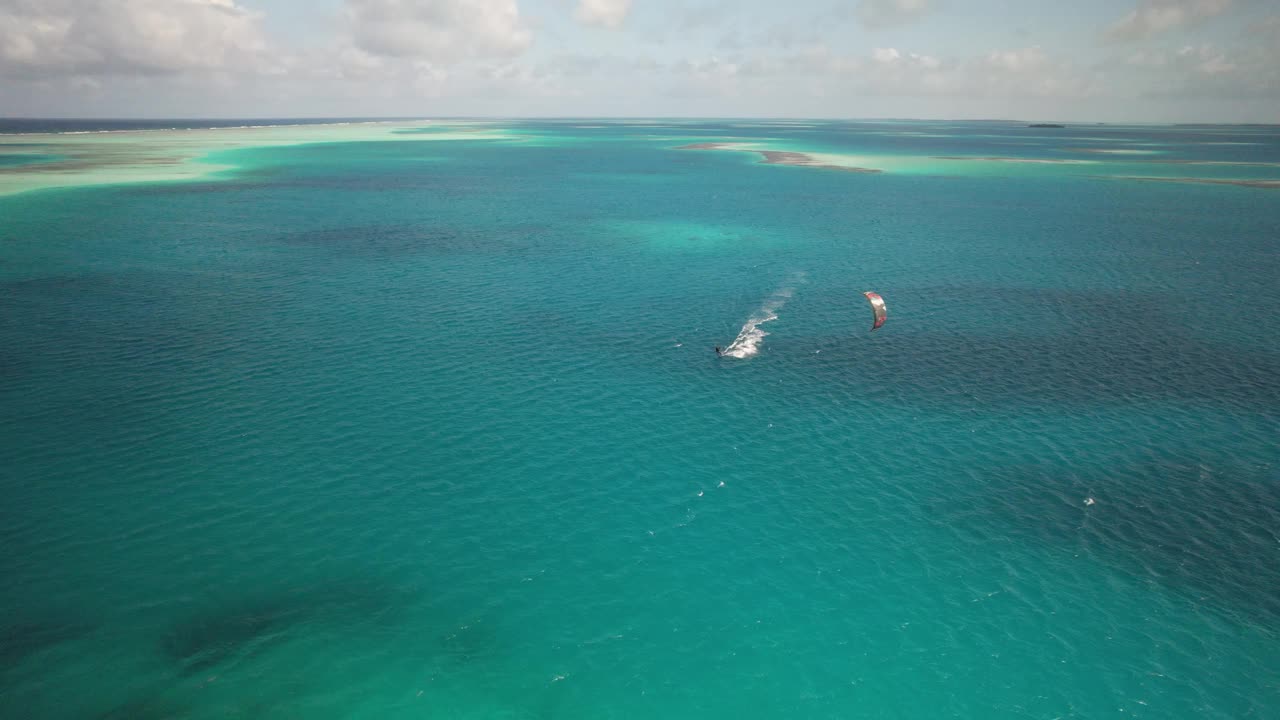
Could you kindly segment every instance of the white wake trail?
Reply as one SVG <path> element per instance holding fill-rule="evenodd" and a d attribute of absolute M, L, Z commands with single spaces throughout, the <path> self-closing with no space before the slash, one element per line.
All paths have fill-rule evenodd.
<path fill-rule="evenodd" d="M 760 345 L 768 333 L 759 326 L 778 319 L 777 313 L 792 296 L 794 289 L 793 285 L 804 281 L 805 275 L 801 272 L 792 276 L 787 284 L 773 293 L 770 297 L 765 300 L 760 309 L 753 313 L 742 327 L 734 341 L 722 352 L 722 356 L 745 359 L 758 354 Z"/>

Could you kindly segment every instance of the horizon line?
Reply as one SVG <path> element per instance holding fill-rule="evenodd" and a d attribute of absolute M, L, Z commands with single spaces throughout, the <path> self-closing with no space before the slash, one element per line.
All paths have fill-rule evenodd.
<path fill-rule="evenodd" d="M 270 121 L 293 120 L 322 121 L 361 121 L 500 120 L 513 121 L 536 120 L 673 120 L 700 121 L 733 120 L 776 121 L 861 122 L 871 121 L 1056 123 L 1080 125 L 1135 125 L 1280 127 L 1280 122 L 1257 122 L 1155 121 L 1062 120 L 1058 119 L 975 117 L 846 116 L 762 116 L 672 115 L 439 115 L 432 116 L 406 115 L 364 116 L 315 115 L 247 116 L 236 115 L 218 116 L 0 116 L 0 121 L 73 121 L 146 122 L 176 121 L 185 122 L 210 121 Z"/>

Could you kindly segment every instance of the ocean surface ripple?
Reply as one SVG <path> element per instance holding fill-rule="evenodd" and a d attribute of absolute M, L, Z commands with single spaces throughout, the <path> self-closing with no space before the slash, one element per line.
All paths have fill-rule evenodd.
<path fill-rule="evenodd" d="M 1280 162 L 1280 137 L 1262 128 L 1091 127 L 1066 140 L 1005 123 L 544 122 L 453 127 L 451 138 L 250 147 L 220 153 L 218 177 L 35 191 L 0 197 L 0 707 L 22 718 L 430 717 L 451 718 L 1266 718 L 1280 715 L 1280 272 L 1280 195 L 1239 184 L 1126 181 L 1143 154 L 1080 153 L 1077 148 L 1158 149 L 1179 175 L 1270 171 L 1208 162 Z M 752 153 L 677 150 L 698 142 L 734 142 L 837 160 L 885 160 L 875 175 L 758 162 Z M 873 334 L 863 290 L 884 295 L 890 320 Z M 982 158 L 1091 159 L 1087 176 L 1072 163 L 986 161 Z M 466 137 L 484 131 L 520 137 L 518 143 Z"/>

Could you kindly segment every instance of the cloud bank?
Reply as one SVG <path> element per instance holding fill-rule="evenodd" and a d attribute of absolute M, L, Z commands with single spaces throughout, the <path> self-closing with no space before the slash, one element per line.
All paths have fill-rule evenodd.
<path fill-rule="evenodd" d="M 625 20 L 631 6 L 631 0 L 579 0 L 574 16 L 584 25 L 605 27 L 611 29 L 620 28 Z"/>
<path fill-rule="evenodd" d="M 1128 41 L 1147 38 L 1199 23 L 1223 13 L 1231 7 L 1231 0 L 1141 0 L 1136 8 L 1121 18 L 1108 28 L 1105 36 L 1112 41 Z"/>
<path fill-rule="evenodd" d="M 6 0 L 0 3 L 0 74 L 39 77 L 74 75 L 174 74 L 192 70 L 217 70 L 258 67 L 269 61 L 259 15 L 248 11 L 233 0 Z"/>
<path fill-rule="evenodd" d="M 249 0 L 0 0 L 0 112 L 13 116 L 212 116 L 539 115 L 899 117 L 1010 117 L 1157 120 L 1276 120 L 1280 107 L 1280 16 L 1258 5 L 1227 0 L 1141 0 L 1119 19 L 1102 7 L 1090 27 L 1061 42 L 1036 41 L 1033 33 L 1016 42 L 999 42 L 999 33 L 960 33 L 955 21 L 1000 23 L 1000 19 L 964 16 L 957 3 L 939 4 L 926 0 L 862 0 L 850 15 L 820 1 L 795 7 L 710 0 L 676 10 L 624 0 L 398 0 L 334 0 L 311 33 L 284 34 Z"/>
<path fill-rule="evenodd" d="M 523 23 L 515 0 L 346 0 L 343 16 L 355 46 L 370 54 L 392 57 L 418 58 L 446 62 L 474 57 L 515 55 L 527 49 L 532 41 L 532 33 Z"/>

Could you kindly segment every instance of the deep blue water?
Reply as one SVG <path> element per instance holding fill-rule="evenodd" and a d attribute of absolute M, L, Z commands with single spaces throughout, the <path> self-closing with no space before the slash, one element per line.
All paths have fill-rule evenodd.
<path fill-rule="evenodd" d="M 1280 712 L 1280 192 L 1253 187 L 1129 181 L 1042 167 L 981 174 L 862 174 L 757 164 L 751 154 L 670 149 L 693 138 L 768 137 L 797 148 L 890 154 L 1057 157 L 1065 143 L 1010 122 L 742 127 L 736 122 L 583 128 L 564 121 L 511 124 L 532 142 L 339 143 L 229 152 L 242 170 L 219 181 L 43 191 L 0 199 L 0 677 L 0 714 L 16 717 L 999 718 L 1267 718 Z M 1120 128 L 1105 136 L 1126 147 L 1155 142 L 1177 159 L 1278 160 L 1280 139 L 1266 128 Z M 718 359 L 712 351 L 767 317 L 755 356 Z M 884 295 L 890 319 L 873 334 L 863 290 Z"/>

